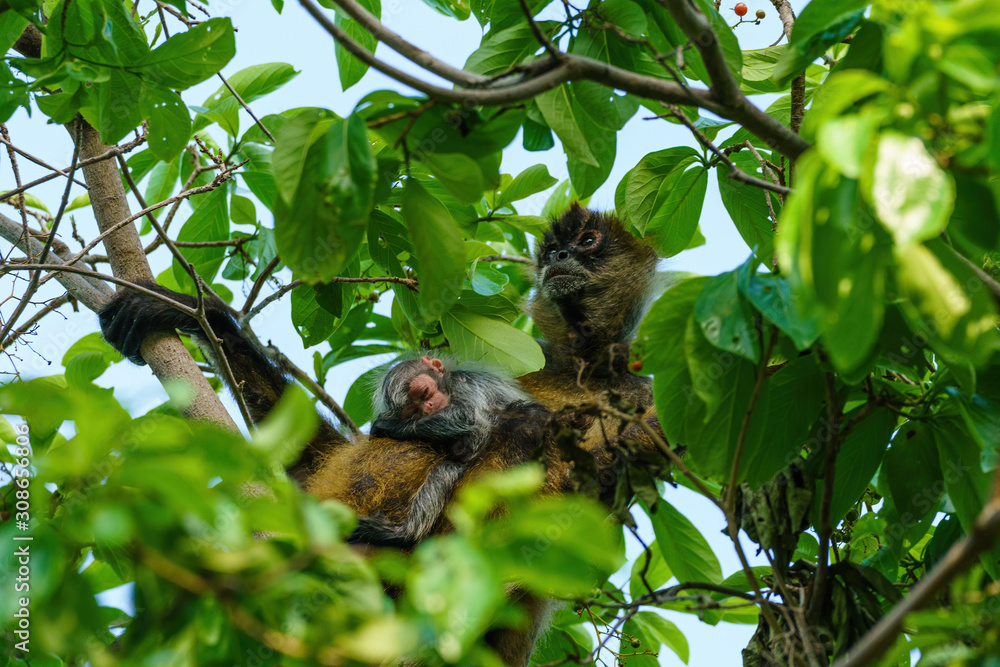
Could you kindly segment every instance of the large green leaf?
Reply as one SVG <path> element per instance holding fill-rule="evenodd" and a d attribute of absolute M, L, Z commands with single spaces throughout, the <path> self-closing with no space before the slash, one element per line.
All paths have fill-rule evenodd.
<path fill-rule="evenodd" d="M 187 108 L 178 94 L 165 88 L 151 88 L 147 86 L 143 88 L 143 95 L 139 102 L 142 115 L 149 121 L 149 131 L 148 140 L 150 149 L 157 158 L 166 161 L 173 159 L 186 145 L 191 132 L 191 119 Z"/>
<path fill-rule="evenodd" d="M 255 65 L 246 68 L 227 78 L 228 83 L 244 102 L 248 104 L 282 87 L 299 73 L 292 66 L 286 63 L 275 62 Z M 212 121 L 218 122 L 221 128 L 234 137 L 239 134 L 239 113 L 241 106 L 238 99 L 230 92 L 229 88 L 223 85 L 207 98 L 203 105 L 203 110 L 195 122 L 195 129 L 200 129 Z M 276 128 L 268 128 L 274 133 Z"/>
<path fill-rule="evenodd" d="M 500 208 L 513 202 L 521 200 L 548 189 L 557 183 L 557 179 L 550 176 L 547 167 L 541 164 L 537 164 L 526 169 L 516 176 L 513 180 L 500 194 L 496 208 Z"/>
<path fill-rule="evenodd" d="M 639 646 L 631 645 L 627 647 L 623 644 L 620 651 L 623 655 L 629 655 L 627 665 L 639 667 L 655 667 L 660 664 L 655 655 L 640 653 L 645 650 L 658 652 L 661 646 L 666 646 L 672 650 L 684 664 L 688 664 L 689 656 L 689 647 L 687 639 L 676 625 L 654 611 L 640 611 L 622 626 L 622 634 L 634 637 L 638 640 Z M 630 655 L 633 651 L 639 655 Z"/>
<path fill-rule="evenodd" d="M 694 311 L 694 315 L 706 339 L 713 345 L 722 350 L 736 354 L 756 364 L 760 359 L 760 337 L 754 325 L 752 312 L 739 290 L 737 284 L 738 275 L 737 270 L 721 274 L 709 280 L 698 297 Z"/>
<path fill-rule="evenodd" d="M 857 502 L 873 478 L 882 460 L 897 422 L 896 415 L 888 410 L 877 408 L 855 427 L 842 443 L 836 459 L 833 487 L 833 495 L 830 507 L 830 525 L 836 525 Z M 829 425 L 820 423 L 816 436 L 829 447 Z M 819 525 L 821 503 L 813 503 L 813 525 Z M 844 415 L 843 423 L 848 423 L 862 408 L 858 408 Z M 822 487 L 824 480 L 819 479 L 817 483 L 815 498 L 823 498 Z"/>
<path fill-rule="evenodd" d="M 335 46 L 335 54 L 342 90 L 346 90 L 356 84 L 365 74 L 368 70 L 368 65 L 349 53 L 338 41 Z M 342 11 L 336 11 L 335 24 L 371 54 L 375 53 L 378 42 L 374 36 Z M 359 4 L 377 18 L 381 18 L 381 0 L 359 0 Z"/>
<path fill-rule="evenodd" d="M 939 461 L 937 444 L 932 430 L 921 422 L 908 422 L 897 431 L 883 461 L 883 471 L 893 498 L 893 502 L 903 524 L 907 525 L 917 522 L 931 511 L 936 510 L 944 488 L 944 484 Z"/>
<path fill-rule="evenodd" d="M 954 204 L 955 188 L 953 181 L 937 164 L 927 151 L 921 139 L 888 132 L 881 137 L 873 170 L 871 189 L 871 201 L 880 221 L 893 236 L 897 244 L 903 245 L 936 237 L 943 231 L 948 222 Z"/>
<path fill-rule="evenodd" d="M 442 317 L 441 324 L 452 350 L 459 358 L 471 360 L 506 369 L 516 377 L 541 369 L 545 362 L 541 348 L 531 336 L 505 322 L 489 318 L 458 305 L 453 307 Z"/>
<path fill-rule="evenodd" d="M 696 160 L 697 152 L 688 147 L 678 147 L 652 153 L 644 157 L 626 177 L 623 198 L 624 208 L 619 207 L 618 215 L 642 237 L 648 238 L 662 256 L 671 256 L 685 249 L 690 243 L 698 224 L 707 184 L 706 170 L 698 169 L 685 172 L 686 168 Z"/>
<path fill-rule="evenodd" d="M 904 314 L 913 329 L 930 341 L 935 350 L 973 364 L 983 364 L 998 346 L 996 306 L 980 278 L 954 251 L 937 238 L 925 245 L 915 244 L 896 248 L 897 279 L 901 292 L 906 298 L 902 304 Z"/>
<path fill-rule="evenodd" d="M 402 215 L 412 241 L 415 255 L 421 262 L 419 277 L 420 283 L 420 309 L 426 318 L 432 320 L 444 314 L 459 297 L 465 269 L 465 251 L 460 230 L 445 206 L 433 196 L 416 180 L 412 178 L 407 180 L 402 197 Z"/>
<path fill-rule="evenodd" d="M 534 98 L 548 126 L 557 134 L 566 152 L 580 162 L 595 167 L 599 166 L 583 128 L 582 110 L 576 103 L 571 88 L 566 84 L 542 94 Z"/>
<path fill-rule="evenodd" d="M 277 200 L 275 208 L 275 225 L 276 239 L 281 257 L 304 281 L 323 282 L 338 275 L 348 260 L 358 251 L 372 205 L 376 164 L 369 145 L 365 123 L 359 116 L 352 116 L 347 119 L 334 122 L 322 137 L 308 147 L 304 163 L 295 166 L 301 170 L 301 179 L 297 184 L 293 200 L 288 206 L 284 196 Z M 310 129 L 306 123 L 294 137 L 314 136 L 316 125 Z M 279 147 L 290 129 L 286 126 Z M 275 174 L 279 167 L 275 162 Z"/>
<path fill-rule="evenodd" d="M 783 85 L 802 71 L 815 59 L 822 55 L 827 48 L 843 40 L 858 24 L 864 17 L 865 8 L 870 4 L 870 0 L 831 0 L 826 2 L 818 2 L 809 3 L 796 20 L 790 39 L 789 48 L 783 55 L 774 70 L 773 79 Z"/>
<path fill-rule="evenodd" d="M 717 169 L 718 181 L 721 198 L 735 225 L 741 236 L 760 261 L 769 265 L 773 254 L 774 233 L 772 221 L 765 197 L 770 196 L 772 206 L 775 210 L 776 214 L 780 215 L 780 205 L 776 196 L 767 194 L 761 188 L 745 184 L 728 177 L 728 172 L 724 169 Z M 759 166 L 753 155 L 741 152 L 730 156 L 736 167 L 747 173 L 755 174 Z"/>
<path fill-rule="evenodd" d="M 143 79 L 171 89 L 185 89 L 198 83 L 220 71 L 235 55 L 235 43 L 233 27 L 230 18 L 213 18 L 185 31 L 174 35 L 137 64 L 144 68 Z"/>
<path fill-rule="evenodd" d="M 229 221 L 227 195 L 227 188 L 221 186 L 203 196 L 201 201 L 195 210 L 178 233 L 177 240 L 188 242 L 201 242 L 225 240 L 229 238 Z M 182 254 L 205 281 L 211 283 L 223 261 L 226 251 L 226 247 L 179 248 Z M 191 278 L 179 263 L 174 259 L 173 274 L 177 283 L 187 291 L 193 292 L 194 284 Z"/>
<path fill-rule="evenodd" d="M 699 401 L 691 386 L 691 378 L 684 351 L 684 337 L 688 319 L 693 316 L 695 301 L 709 278 L 693 278 L 680 283 L 667 290 L 654 304 L 640 326 L 636 342 L 633 346 L 636 356 L 643 361 L 643 370 L 654 375 L 653 389 L 657 413 L 668 442 L 676 446 L 687 442 L 684 426 L 684 418 L 689 401 Z"/>
<path fill-rule="evenodd" d="M 696 582 L 719 583 L 723 578 L 721 567 L 709 544 L 690 520 L 665 500 L 660 500 L 656 506 L 655 512 L 648 512 L 663 558 L 680 582 Z"/>

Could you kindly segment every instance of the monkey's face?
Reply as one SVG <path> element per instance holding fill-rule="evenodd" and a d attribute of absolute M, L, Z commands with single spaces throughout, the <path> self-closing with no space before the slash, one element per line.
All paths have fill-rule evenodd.
<path fill-rule="evenodd" d="M 417 372 L 410 380 L 407 391 L 408 403 L 403 407 L 401 415 L 404 418 L 418 417 L 433 414 L 446 407 L 450 404 L 450 395 L 447 389 L 447 372 L 443 363 L 437 359 L 422 356 L 420 362 L 413 362 Z"/>
<path fill-rule="evenodd" d="M 559 219 L 545 235 L 538 254 L 537 287 L 546 298 L 557 299 L 572 295 L 588 287 L 603 256 L 608 249 L 612 236 L 608 221 L 605 217 L 574 205 L 563 217 Z"/>

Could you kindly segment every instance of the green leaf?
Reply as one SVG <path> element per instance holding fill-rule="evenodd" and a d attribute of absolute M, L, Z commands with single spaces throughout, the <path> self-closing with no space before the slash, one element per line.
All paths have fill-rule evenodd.
<path fill-rule="evenodd" d="M 540 48 L 529 25 L 525 21 L 500 30 L 493 28 L 484 37 L 480 46 L 468 57 L 463 70 L 487 76 L 494 76 L 508 70 L 517 63 L 523 62 Z M 539 27 L 550 36 L 558 23 L 550 21 L 538 22 Z"/>
<path fill-rule="evenodd" d="M 423 0 L 423 3 L 444 15 L 462 21 L 466 20 L 471 14 L 470 0 Z"/>
<path fill-rule="evenodd" d="M 338 41 L 335 45 L 335 54 L 341 87 L 345 91 L 357 83 L 368 72 L 368 65 L 349 53 Z M 367 51 L 374 54 L 378 43 L 377 39 L 355 21 L 341 11 L 337 11 L 335 18 L 335 24 Z M 359 0 L 359 4 L 377 18 L 381 18 L 381 0 Z"/>
<path fill-rule="evenodd" d="M 657 503 L 655 512 L 647 512 L 652 522 L 657 543 L 660 547 L 664 560 L 680 582 L 696 582 L 719 583 L 723 578 L 721 568 L 716 557 L 708 543 L 691 521 L 665 500 L 661 500 Z"/>
<path fill-rule="evenodd" d="M 360 425 L 371 421 L 373 414 L 373 399 L 374 391 L 382 374 L 396 361 L 394 359 L 367 371 L 357 378 L 348 390 L 343 405 L 345 410 L 355 423 Z"/>
<path fill-rule="evenodd" d="M 188 110 L 179 95 L 169 89 L 145 86 L 139 104 L 142 115 L 149 120 L 149 130 L 148 141 L 150 149 L 157 158 L 164 161 L 170 161 L 185 148 L 191 132 L 191 122 Z"/>
<path fill-rule="evenodd" d="M 640 237 L 648 238 L 662 256 L 669 257 L 685 249 L 691 241 L 698 224 L 707 184 L 707 173 L 702 169 L 683 171 L 697 159 L 697 152 L 688 147 L 679 147 L 647 154 L 628 175 L 623 197 L 624 211 L 619 206 L 619 214 L 625 222 L 633 227 Z"/>
<path fill-rule="evenodd" d="M 591 148 L 582 126 L 584 121 L 580 117 L 583 111 L 576 103 L 569 86 L 563 85 L 537 96 L 535 100 L 547 124 L 559 137 L 567 154 L 584 164 L 596 167 L 600 166 Z"/>
<path fill-rule="evenodd" d="M 546 190 L 554 185 L 559 181 L 550 175 L 546 166 L 541 163 L 530 167 L 521 172 L 500 194 L 499 199 L 495 208 L 501 208 L 513 202 L 521 200 Z"/>
<path fill-rule="evenodd" d="M 462 203 L 478 202 L 481 198 L 486 187 L 482 171 L 478 164 L 472 158 L 460 153 L 445 154 L 437 153 L 428 153 L 421 156 L 421 160 L 440 183 Z"/>
<path fill-rule="evenodd" d="M 621 652 L 626 655 L 633 650 L 637 651 L 648 650 L 659 651 L 661 646 L 665 646 L 672 650 L 684 664 L 688 664 L 689 658 L 689 647 L 687 639 L 681 631 L 675 624 L 653 611 L 638 611 L 623 628 L 623 633 L 631 635 L 639 639 L 640 645 L 636 649 L 621 647 Z M 649 665 L 658 665 L 658 661 L 652 656 L 640 656 L 651 660 Z M 631 665 L 636 664 L 642 666 L 643 662 L 635 662 L 635 658 L 629 658 L 627 664 Z"/>
<path fill-rule="evenodd" d="M 820 56 L 831 46 L 843 40 L 858 24 L 864 17 L 865 8 L 870 4 L 870 0 L 833 0 L 829 2 L 809 3 L 796 20 L 792 33 L 788 50 L 784 53 L 774 70 L 772 77 L 776 83 L 785 84 L 806 68 L 814 60 Z"/>
<path fill-rule="evenodd" d="M 857 502 L 873 478 L 882 460 L 897 422 L 896 414 L 881 408 L 876 408 L 844 439 L 836 458 L 832 499 L 830 507 L 830 525 L 836 525 Z M 813 503 L 813 525 L 819 525 L 820 503 Z M 818 479 L 815 498 L 822 498 L 824 480 Z M 844 414 L 844 421 L 849 422 L 863 407 Z"/>
<path fill-rule="evenodd" d="M 680 283 L 667 290 L 654 304 L 640 326 L 636 342 L 633 347 L 635 353 L 643 362 L 643 370 L 654 375 L 653 389 L 657 413 L 668 442 L 677 444 L 687 442 L 684 426 L 684 418 L 689 400 L 700 401 L 692 390 L 691 379 L 684 351 L 684 338 L 688 320 L 692 316 L 696 300 L 709 278 L 694 278 Z"/>
<path fill-rule="evenodd" d="M 281 88 L 299 73 L 288 63 L 275 62 L 255 65 L 246 68 L 226 78 L 229 84 L 247 105 L 264 96 Z M 241 106 L 238 99 L 234 97 L 227 86 L 223 85 L 205 100 L 203 110 L 195 120 L 195 130 L 208 125 L 212 121 L 218 122 L 221 128 L 235 138 L 239 131 L 239 113 Z M 270 128 L 273 134 L 277 129 Z"/>
<path fill-rule="evenodd" d="M 764 275 L 754 273 L 746 284 L 740 281 L 740 288 L 753 305 L 771 322 L 788 335 L 799 350 L 805 350 L 813 344 L 819 335 L 821 326 L 819 318 L 814 316 L 803 317 L 794 304 L 787 280 L 770 274 Z"/>
<path fill-rule="evenodd" d="M 321 111 L 314 109 L 306 109 L 292 118 L 282 129 L 276 137 L 277 141 L 272 160 L 274 178 L 282 199 L 290 205 L 296 197 L 308 154 L 313 143 L 332 124 Z"/>
<path fill-rule="evenodd" d="M 924 245 L 896 246 L 897 282 L 905 299 L 902 304 L 902 310 L 913 330 L 926 338 L 935 350 L 976 365 L 984 363 L 998 346 L 996 307 L 980 279 L 956 253 L 938 238 Z"/>
<path fill-rule="evenodd" d="M 947 493 L 964 532 L 969 533 L 983 509 L 989 501 L 993 472 L 983 472 L 979 464 L 981 453 L 979 448 L 958 419 L 939 419 L 933 426 L 933 432 L 938 448 L 939 461 Z M 980 560 L 991 577 L 999 576 L 1000 569 L 997 565 L 997 547 L 983 556 Z"/>
<path fill-rule="evenodd" d="M 633 599 L 654 592 L 671 578 L 673 574 L 663 558 L 662 553 L 655 540 L 654 540 L 643 553 L 639 554 L 633 562 L 630 576 L 629 593 Z"/>
<path fill-rule="evenodd" d="M 186 89 L 219 72 L 235 55 L 235 43 L 233 27 L 230 18 L 212 18 L 173 36 L 149 54 L 142 62 L 136 63 L 145 69 L 143 79 L 171 89 Z"/>
<path fill-rule="evenodd" d="M 774 234 L 766 197 L 770 195 L 775 214 L 780 215 L 780 205 L 776 196 L 766 194 L 764 190 L 729 178 L 725 169 L 717 169 L 719 191 L 723 202 L 741 236 L 759 260 L 769 266 L 773 253 Z M 747 173 L 755 173 L 759 166 L 753 155 L 741 152 L 730 156 L 736 167 Z"/>
<path fill-rule="evenodd" d="M 459 358 L 471 360 L 508 370 L 516 377 L 541 369 L 545 362 L 541 348 L 531 336 L 505 322 L 492 319 L 468 310 L 460 305 L 456 305 L 441 318 L 441 325 L 452 349 Z"/>
<path fill-rule="evenodd" d="M 889 88 L 889 82 L 870 71 L 854 69 L 843 71 L 835 71 L 816 92 L 809 110 L 804 119 L 801 129 L 802 136 L 810 141 L 815 141 L 819 130 L 829 121 L 845 112 L 867 98 L 885 91 Z"/>
<path fill-rule="evenodd" d="M 198 206 L 178 233 L 177 240 L 187 242 L 200 242 L 225 240 L 229 238 L 229 220 L 227 198 L 227 188 L 220 187 L 203 196 Z M 226 251 L 225 247 L 189 247 L 178 249 L 206 283 L 211 283 L 223 261 Z M 178 284 L 188 292 L 193 294 L 195 288 L 192 279 L 175 259 L 173 265 L 173 275 Z"/>
<path fill-rule="evenodd" d="M 892 495 L 894 505 L 904 526 L 915 523 L 932 511 L 937 509 L 944 487 L 944 483 L 939 461 L 937 444 L 932 430 L 921 422 L 908 422 L 897 431 L 882 463 L 883 471 Z"/>
<path fill-rule="evenodd" d="M 421 262 L 419 275 L 420 285 L 420 307 L 426 318 L 433 320 L 445 313 L 458 299 L 465 270 L 465 251 L 460 231 L 448 210 L 415 179 L 407 179 L 402 198 L 402 215 L 413 244 L 414 253 Z M 474 358 L 469 355 L 462 358 Z"/>
<path fill-rule="evenodd" d="M 323 282 L 338 275 L 345 264 L 357 251 L 364 236 L 373 201 L 376 162 L 371 152 L 365 123 L 359 116 L 353 115 L 347 119 L 334 122 L 322 137 L 308 147 L 304 163 L 296 166 L 302 177 L 296 185 L 294 201 L 286 208 L 284 195 L 275 205 L 275 230 L 278 249 L 283 261 L 307 282 Z M 284 129 L 280 143 L 290 136 L 290 146 L 297 147 L 309 142 L 300 140 L 325 126 L 319 123 L 308 130 L 308 122 L 294 127 L 290 124 Z M 283 157 L 282 164 L 299 151 L 291 148 Z M 276 154 L 274 168 L 277 175 L 279 168 Z"/>
<path fill-rule="evenodd" d="M 321 306 L 317 299 L 316 291 L 313 286 L 303 285 L 292 290 L 291 299 L 291 319 L 302 340 L 303 347 L 307 348 L 321 343 L 331 336 L 336 328 L 337 315 L 330 312 Z M 358 310 L 359 314 L 364 314 L 363 310 Z"/>
<path fill-rule="evenodd" d="M 181 156 L 176 156 L 169 162 L 160 161 L 153 167 L 146 187 L 145 198 L 148 205 L 160 202 L 170 197 L 174 191 L 178 181 L 180 168 L 179 161 Z"/>
<path fill-rule="evenodd" d="M 694 315 L 706 339 L 717 348 L 736 354 L 754 363 L 760 360 L 760 338 L 753 323 L 753 314 L 741 295 L 737 285 L 737 272 L 733 271 L 721 274 L 709 280 L 698 297 L 694 311 Z"/>
<path fill-rule="evenodd" d="M 954 184 L 927 151 L 921 139 L 888 132 L 880 137 L 872 178 L 870 197 L 879 220 L 893 236 L 898 245 L 927 240 L 938 236 L 946 226 L 954 205 L 955 189 Z"/>

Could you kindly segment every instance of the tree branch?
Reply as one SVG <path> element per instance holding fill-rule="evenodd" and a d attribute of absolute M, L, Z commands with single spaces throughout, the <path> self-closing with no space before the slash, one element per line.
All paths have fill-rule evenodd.
<path fill-rule="evenodd" d="M 544 67 L 536 75 L 513 84 L 486 88 L 454 90 L 435 86 L 402 71 L 376 58 L 331 21 L 311 0 L 299 0 L 302 5 L 330 35 L 358 59 L 399 82 L 443 102 L 472 106 L 503 106 L 525 101 L 569 81 L 590 80 L 642 97 L 672 103 L 699 107 L 740 123 L 751 132 L 774 145 L 783 154 L 794 157 L 805 151 L 810 145 L 782 124 L 751 104 L 736 86 L 737 95 L 731 104 L 726 104 L 715 90 L 688 89 L 674 82 L 634 73 L 597 60 L 573 54 L 562 54 L 560 62 L 550 57 L 536 62 Z M 726 70 L 730 84 L 736 84 Z"/>
<path fill-rule="evenodd" d="M 112 271 L 116 278 L 132 283 L 153 282 L 154 277 L 148 263 L 130 212 L 120 176 L 115 163 L 104 160 L 82 166 L 89 158 L 106 155 L 110 150 L 101 142 L 97 131 L 79 117 L 67 126 L 76 141 L 80 152 L 82 169 L 90 192 L 92 208 L 104 241 Z M 188 416 L 236 430 L 234 422 L 182 343 L 176 335 L 149 337 L 141 346 L 141 355 L 160 380 L 179 380 L 194 388 L 194 398 L 184 409 Z"/>
<path fill-rule="evenodd" d="M 907 596 L 894 607 L 891 612 L 878 621 L 833 667 L 862 667 L 872 664 L 892 646 L 903 629 L 903 622 L 908 614 L 921 608 L 935 597 L 955 576 L 965 573 L 980 555 L 991 549 L 1000 537 L 1000 498 L 993 497 L 988 503 L 979 516 L 966 537 L 954 544 L 932 570 L 911 588 Z"/>
<path fill-rule="evenodd" d="M 489 77 L 467 72 L 439 60 L 429 53 L 406 40 L 396 33 L 386 28 L 379 18 L 374 15 L 354 0 L 334 0 L 338 7 L 366 30 L 379 41 L 384 43 L 402 56 L 426 70 L 450 82 L 467 88 L 484 87 L 492 81 Z"/>

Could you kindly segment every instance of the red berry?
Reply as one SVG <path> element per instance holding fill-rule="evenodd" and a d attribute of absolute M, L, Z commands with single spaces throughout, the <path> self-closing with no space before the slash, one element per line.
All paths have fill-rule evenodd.
<path fill-rule="evenodd" d="M 747 14 L 748 9 L 746 3 L 739 3 L 735 5 L 734 10 L 737 15 L 741 17 Z"/>
<path fill-rule="evenodd" d="M 630 367 L 632 371 L 637 373 L 641 371 L 643 367 L 643 362 L 639 359 L 637 359 L 630 363 Z"/>

